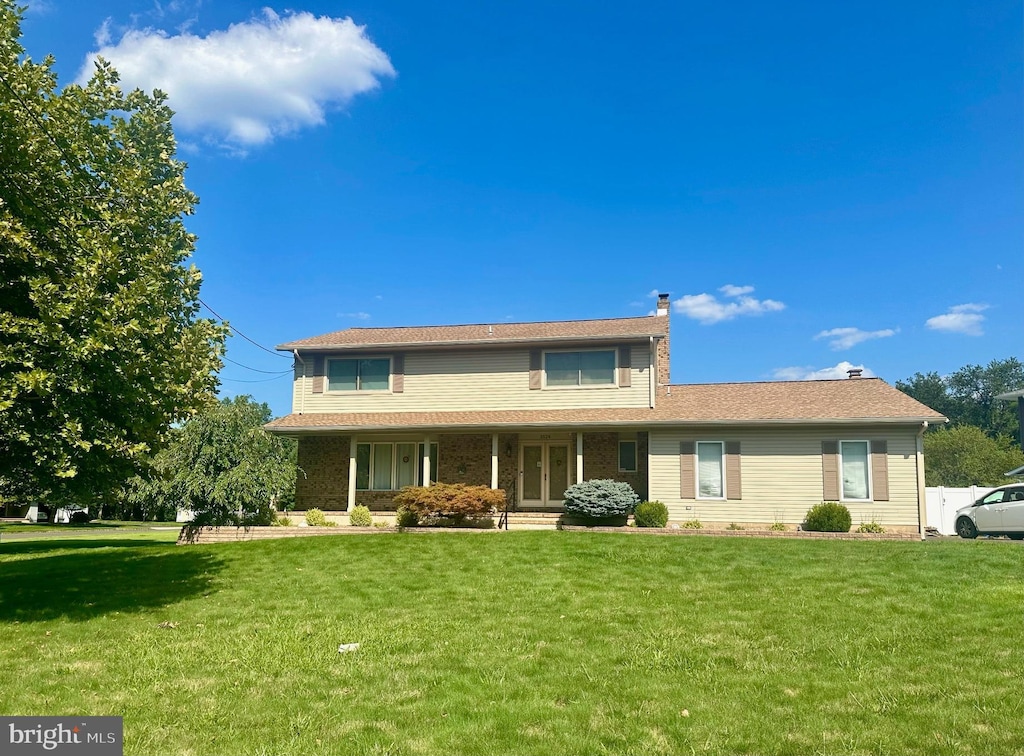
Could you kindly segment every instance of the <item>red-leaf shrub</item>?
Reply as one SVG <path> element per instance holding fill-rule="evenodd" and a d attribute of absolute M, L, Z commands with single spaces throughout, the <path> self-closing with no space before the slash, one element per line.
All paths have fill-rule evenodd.
<path fill-rule="evenodd" d="M 469 517 L 485 516 L 505 506 L 505 492 L 501 489 L 492 489 L 486 486 L 438 483 L 427 487 L 404 487 L 394 497 L 394 502 L 415 514 L 421 522 L 440 518 L 453 520 L 457 522 Z"/>

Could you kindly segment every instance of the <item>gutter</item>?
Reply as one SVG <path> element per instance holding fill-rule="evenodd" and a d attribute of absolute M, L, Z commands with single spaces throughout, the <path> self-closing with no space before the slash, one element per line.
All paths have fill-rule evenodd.
<path fill-rule="evenodd" d="M 916 469 L 919 523 L 919 532 L 922 542 L 926 537 L 925 523 L 927 516 L 923 442 L 923 436 L 929 426 L 929 420 L 922 420 L 920 428 L 916 435 Z"/>
<path fill-rule="evenodd" d="M 297 349 L 292 351 L 296 360 L 301 363 L 303 367 L 302 380 L 302 384 L 304 384 L 306 369 L 306 362 L 301 358 Z M 300 402 L 299 413 L 300 415 L 304 413 L 304 407 L 305 393 L 301 384 L 299 392 L 300 396 Z"/>
<path fill-rule="evenodd" d="M 393 342 L 375 342 L 336 344 L 320 344 L 312 345 L 299 342 L 281 344 L 274 348 L 279 351 L 293 351 L 299 349 L 309 352 L 321 352 L 345 350 L 373 350 L 399 348 L 406 349 L 420 348 L 425 349 L 435 349 L 439 347 L 464 346 L 476 346 L 492 344 L 516 344 L 526 346 L 533 344 L 588 342 L 597 342 L 620 343 L 624 341 L 640 341 L 646 338 L 661 338 L 664 333 L 631 333 L 614 335 L 499 338 L 469 339 L 437 341 Z"/>

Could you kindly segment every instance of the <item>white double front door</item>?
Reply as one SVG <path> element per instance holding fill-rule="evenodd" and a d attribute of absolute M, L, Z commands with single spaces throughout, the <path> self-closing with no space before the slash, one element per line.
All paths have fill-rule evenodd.
<path fill-rule="evenodd" d="M 553 507 L 562 505 L 565 490 L 570 486 L 569 459 L 569 444 L 564 442 L 526 442 L 521 445 L 520 456 L 520 503 L 525 507 Z"/>

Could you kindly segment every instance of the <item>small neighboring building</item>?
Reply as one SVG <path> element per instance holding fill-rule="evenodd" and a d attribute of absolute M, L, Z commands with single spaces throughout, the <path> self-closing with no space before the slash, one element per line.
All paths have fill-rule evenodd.
<path fill-rule="evenodd" d="M 946 422 L 943 416 L 878 379 L 860 377 L 856 370 L 845 380 L 671 385 L 669 378 L 669 298 L 661 294 L 655 316 L 616 319 L 392 328 L 354 328 L 279 345 L 295 356 L 292 413 L 268 424 L 267 430 L 298 438 L 301 473 L 296 488 L 297 509 L 347 510 L 360 503 L 379 510 L 393 509 L 392 497 L 400 487 L 440 481 L 479 484 L 504 489 L 515 509 L 559 511 L 565 489 L 578 480 L 610 478 L 630 483 L 642 498 L 659 499 L 669 507 L 670 521 L 737 524 L 801 523 L 809 507 L 824 500 L 842 502 L 850 508 L 855 524 L 874 520 L 890 529 L 923 531 L 924 480 L 921 436 L 929 423 Z"/>

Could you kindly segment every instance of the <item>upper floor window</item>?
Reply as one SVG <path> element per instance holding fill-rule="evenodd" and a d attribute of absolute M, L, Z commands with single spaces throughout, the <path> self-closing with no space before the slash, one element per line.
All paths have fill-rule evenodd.
<path fill-rule="evenodd" d="M 327 374 L 329 391 L 389 391 L 389 380 L 391 369 L 390 358 L 382 358 L 332 359 L 328 360 Z"/>
<path fill-rule="evenodd" d="M 614 350 L 593 351 L 545 352 L 545 367 L 546 385 L 550 387 L 558 387 L 615 385 L 616 354 Z"/>

